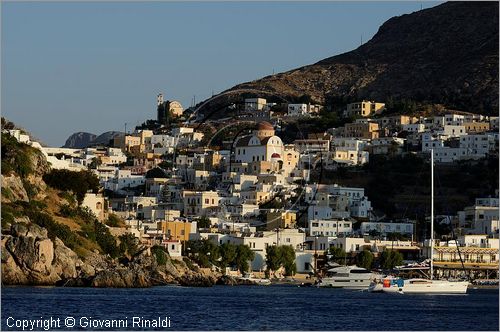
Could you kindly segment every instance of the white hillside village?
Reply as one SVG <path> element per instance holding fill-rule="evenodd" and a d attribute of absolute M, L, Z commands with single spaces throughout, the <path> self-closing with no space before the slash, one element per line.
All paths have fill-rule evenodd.
<path fill-rule="evenodd" d="M 358 168 L 369 164 L 371 159 L 380 156 L 394 157 L 412 155 L 427 159 L 433 150 L 436 166 L 482 159 L 490 155 L 498 155 L 498 117 L 452 112 L 430 117 L 418 117 L 403 115 L 385 115 L 385 103 L 362 101 L 345 105 L 344 116 L 353 119 L 342 126 L 284 142 L 283 123 L 317 117 L 323 106 L 309 103 L 297 104 L 268 103 L 263 97 L 246 99 L 233 124 L 237 126 L 242 121 L 254 123 L 230 140 L 227 136 L 217 145 L 209 145 L 206 132 L 188 118 L 179 102 L 165 101 L 161 93 L 157 99 L 157 129 L 142 128 L 115 136 L 108 144 L 77 149 L 42 146 L 20 130 L 3 130 L 20 141 L 41 150 L 53 169 L 76 171 L 90 170 L 99 180 L 102 189 L 100 193 L 88 193 L 82 203 L 103 223 L 111 213 L 126 221 L 126 228 L 110 227 L 115 234 L 130 233 L 146 246 L 163 245 L 172 257 L 191 257 L 195 254 L 190 246 L 197 241 L 208 241 L 218 247 L 226 244 L 245 245 L 254 253 L 248 271 L 263 277 L 263 272 L 269 270 L 267 252 L 272 247 L 289 246 L 294 254 L 294 275 L 313 280 L 335 251 L 342 252 L 345 263 L 355 264 L 357 255 L 367 251 L 376 258 L 387 250 L 400 252 L 405 263 L 418 263 L 430 258 L 429 241 L 419 235 L 417 221 L 410 216 L 400 219 L 388 219 L 381 208 L 373 204 L 367 188 L 344 186 L 312 177 L 312 172 L 321 169 L 326 172 Z M 453 227 L 458 238 L 452 240 L 438 239 L 433 247 L 434 267 L 438 275 L 464 277 L 464 271 L 478 279 L 498 279 L 499 218 L 497 189 L 495 197 L 477 197 L 473 206 L 466 206 L 456 215 L 438 216 L 439 223 Z M 227 120 L 210 119 L 205 124 L 215 128 Z M 287 271 L 280 267 L 270 277 L 283 278 Z M 228 266 L 226 273 L 238 276 L 242 272 Z M 459 250 L 462 262 L 458 261 Z"/>

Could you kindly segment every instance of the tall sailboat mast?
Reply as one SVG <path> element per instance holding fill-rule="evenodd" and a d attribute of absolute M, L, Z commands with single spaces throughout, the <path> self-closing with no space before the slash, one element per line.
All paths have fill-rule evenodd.
<path fill-rule="evenodd" d="M 434 236 L 434 160 L 433 149 L 431 149 L 431 215 L 430 219 L 431 225 L 431 231 L 430 258 L 430 278 L 432 281 L 433 277 L 433 258 Z"/>

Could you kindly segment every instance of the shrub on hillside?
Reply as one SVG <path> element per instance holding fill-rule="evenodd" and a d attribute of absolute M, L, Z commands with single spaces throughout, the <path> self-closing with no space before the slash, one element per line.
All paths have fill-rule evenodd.
<path fill-rule="evenodd" d="M 1 174 L 7 174 L 13 171 L 18 174 L 21 178 L 25 178 L 34 171 L 30 158 L 30 154 L 33 149 L 25 143 L 20 143 L 13 137 L 5 133 L 1 133 Z"/>
<path fill-rule="evenodd" d="M 129 233 L 128 233 L 120 236 L 119 235 L 120 244 L 119 246 L 120 254 L 129 257 L 134 257 L 139 251 L 138 240 L 133 234 Z"/>
<path fill-rule="evenodd" d="M 96 242 L 97 242 L 105 254 L 109 254 L 113 258 L 117 257 L 120 252 L 115 239 L 111 234 L 108 229 L 105 225 L 95 220 L 94 225 L 94 229 Z"/>
<path fill-rule="evenodd" d="M 115 214 L 109 214 L 108 220 L 106 221 L 106 225 L 110 226 L 111 227 L 120 227 L 125 226 L 123 220 Z"/>
<path fill-rule="evenodd" d="M 152 255 L 156 258 L 157 264 L 161 265 L 165 265 L 167 263 L 168 259 L 168 255 L 164 247 L 160 246 L 153 246 L 151 249 L 151 251 Z"/>
<path fill-rule="evenodd" d="M 45 213 L 37 211 L 29 211 L 30 220 L 38 225 L 47 229 L 48 235 L 53 241 L 56 237 L 63 241 L 66 246 L 73 249 L 77 246 L 79 242 L 77 236 L 71 230 L 67 225 L 60 224 L 55 221 L 51 216 Z"/>
<path fill-rule="evenodd" d="M 78 201 L 81 204 L 87 192 L 90 191 L 97 194 L 99 190 L 99 180 L 93 173 L 86 171 L 75 172 L 73 171 L 53 169 L 48 173 L 43 176 L 43 180 L 50 186 L 57 189 L 67 191 L 71 191 L 75 194 Z"/>

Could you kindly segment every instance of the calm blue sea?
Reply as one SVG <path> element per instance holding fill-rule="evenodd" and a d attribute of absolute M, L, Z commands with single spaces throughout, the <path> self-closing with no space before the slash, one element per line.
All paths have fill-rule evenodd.
<path fill-rule="evenodd" d="M 15 330 L 7 325 L 28 323 L 28 321 L 53 319 L 51 328 L 55 326 L 58 317 L 60 326 L 56 330 L 65 330 L 65 319 L 72 317 L 68 322 L 74 322 L 74 329 L 85 330 L 111 330 L 95 327 L 109 319 L 120 319 L 129 325 L 114 330 L 152 330 L 148 328 L 133 327 L 133 318 L 138 325 L 145 320 L 169 320 L 170 326 L 157 328 L 163 330 L 441 330 L 499 330 L 499 292 L 494 289 L 471 289 L 467 295 L 444 296 L 434 295 L 409 295 L 374 293 L 337 289 L 300 288 L 295 286 L 219 286 L 208 288 L 194 288 L 171 286 L 144 289 L 114 289 L 31 287 L 2 287 L 1 302 L 1 330 Z M 42 324 L 35 330 L 43 330 Z M 94 327 L 87 326 L 92 322 Z"/>

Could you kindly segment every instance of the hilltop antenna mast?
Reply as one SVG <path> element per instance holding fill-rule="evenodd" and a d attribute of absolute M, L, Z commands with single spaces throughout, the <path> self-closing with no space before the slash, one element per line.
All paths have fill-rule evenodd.
<path fill-rule="evenodd" d="M 363 45 L 363 36 L 361 33 L 360 40 L 360 46 Z"/>

